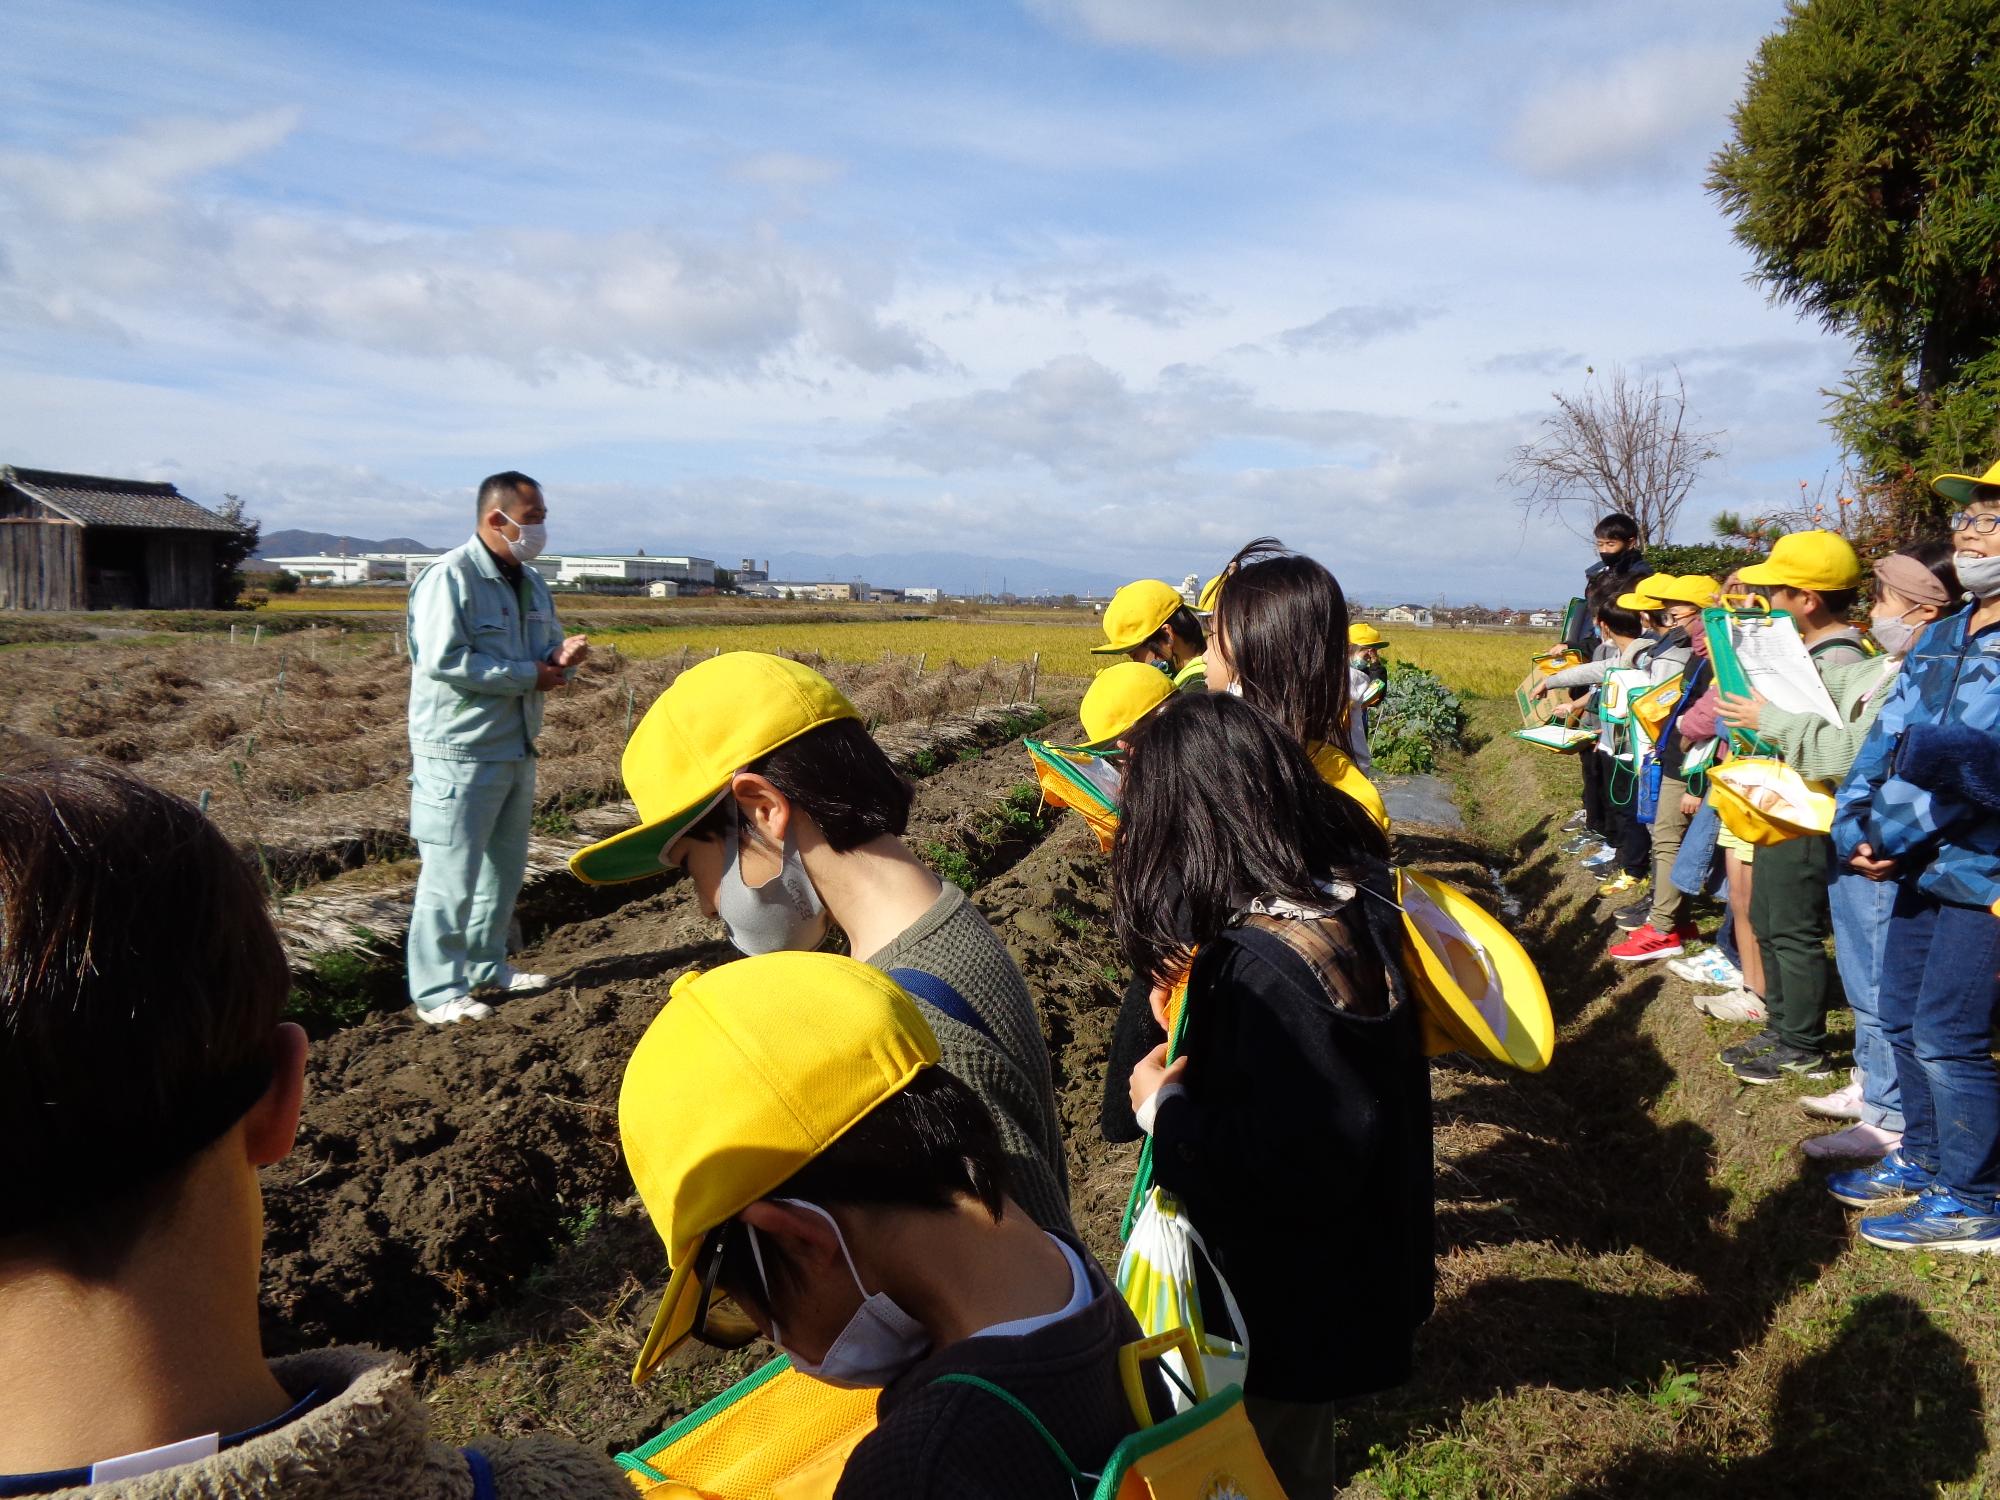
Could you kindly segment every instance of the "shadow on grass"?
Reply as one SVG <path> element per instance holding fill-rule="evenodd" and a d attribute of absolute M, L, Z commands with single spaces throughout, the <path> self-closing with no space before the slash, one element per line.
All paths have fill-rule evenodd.
<path fill-rule="evenodd" d="M 1549 816 L 1518 840 L 1513 868 L 1500 871 L 1523 912 L 1510 922 L 1541 968 L 1561 1037 L 1552 1067 L 1540 1076 L 1450 1062 L 1451 1082 L 1436 1105 L 1440 1136 L 1474 1143 L 1438 1165 L 1438 1250 L 1448 1278 L 1451 1252 L 1504 1252 L 1496 1276 L 1492 1262 L 1447 1297 L 1420 1336 L 1415 1382 L 1348 1409 L 1342 1454 L 1361 1463 L 1374 1447 L 1401 1452 L 1472 1404 L 1532 1387 L 1610 1395 L 1657 1390 L 1677 1372 L 1733 1365 L 1768 1335 L 1779 1312 L 1852 1243 L 1846 1216 L 1813 1175 L 1795 1175 L 1732 1216 L 1733 1193 L 1715 1178 L 1716 1137 L 1662 1104 L 1707 1057 L 1672 1061 L 1643 1023 L 1655 1003 L 1672 1004 L 1657 972 L 1637 976 L 1604 958 L 1610 916 L 1559 863 Z M 1928 1495 L 1937 1481 L 1967 1475 L 1985 1449 L 1977 1386 L 1963 1348 L 1908 1300 L 1890 1295 L 1858 1301 L 1834 1348 L 1788 1369 L 1777 1386 L 1770 1451 L 1732 1464 L 1717 1456 L 1634 1449 L 1574 1495 L 1789 1493 L 1811 1484 L 1808 1473 L 1869 1495 Z M 1440 863 L 1479 859 L 1445 840 L 1427 840 Z"/>

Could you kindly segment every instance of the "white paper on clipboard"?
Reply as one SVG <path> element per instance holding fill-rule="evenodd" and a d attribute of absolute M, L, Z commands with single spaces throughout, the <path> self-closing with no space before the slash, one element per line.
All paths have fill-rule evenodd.
<path fill-rule="evenodd" d="M 1728 627 L 1731 646 L 1751 686 L 1776 707 L 1785 711 L 1814 714 L 1837 725 L 1842 719 L 1812 663 L 1809 653 L 1790 616 L 1731 618 Z"/>

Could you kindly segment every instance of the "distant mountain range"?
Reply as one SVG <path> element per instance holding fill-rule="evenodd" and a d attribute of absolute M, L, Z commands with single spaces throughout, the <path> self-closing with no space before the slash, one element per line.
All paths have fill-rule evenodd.
<path fill-rule="evenodd" d="M 407 537 L 393 537 L 379 540 L 303 530 L 282 530 L 261 535 L 255 556 L 259 558 L 340 555 L 343 545 L 350 556 L 373 552 L 410 553 L 433 553 L 445 550 Z"/>

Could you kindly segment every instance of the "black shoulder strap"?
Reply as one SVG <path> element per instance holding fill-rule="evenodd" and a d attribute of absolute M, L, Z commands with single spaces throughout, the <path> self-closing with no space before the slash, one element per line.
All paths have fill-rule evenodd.
<path fill-rule="evenodd" d="M 895 968 L 887 971 L 888 975 L 907 992 L 950 1018 L 970 1027 L 998 1046 L 999 1040 L 988 1024 L 954 987 L 937 975 L 916 968 Z"/>

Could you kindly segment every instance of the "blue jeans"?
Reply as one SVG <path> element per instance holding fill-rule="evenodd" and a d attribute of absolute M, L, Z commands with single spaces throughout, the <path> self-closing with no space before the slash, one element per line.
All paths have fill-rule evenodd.
<path fill-rule="evenodd" d="M 1878 1002 L 1887 933 L 1898 887 L 1895 881 L 1874 881 L 1854 872 L 1837 875 L 1829 890 L 1836 963 L 1855 1021 L 1854 1059 L 1861 1074 L 1863 1090 L 1862 1121 L 1887 1131 L 1902 1132 L 1904 1124 L 1895 1058 L 1879 1018 Z"/>
<path fill-rule="evenodd" d="M 1720 819 L 1713 807 L 1705 798 L 1686 826 L 1670 877 L 1674 887 L 1689 895 L 1718 894 L 1724 882 L 1723 864 L 1717 842 Z"/>
<path fill-rule="evenodd" d="M 409 993 L 417 1008 L 427 1010 L 501 979 L 515 903 L 523 881 L 534 803 L 536 759 L 532 756 L 510 761 L 468 761 L 416 756 L 411 777 L 411 833 L 419 848 L 421 866 L 406 949 Z"/>
<path fill-rule="evenodd" d="M 2000 919 L 1987 910 L 1943 904 L 1906 881 L 1899 883 L 1885 943 L 1878 999 L 1879 1020 L 1895 1056 L 1905 1122 L 1902 1155 L 1966 1201 L 1989 1213 L 2000 1196 L 2000 1076 L 1990 1052 L 2000 958 Z"/>

